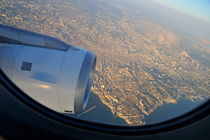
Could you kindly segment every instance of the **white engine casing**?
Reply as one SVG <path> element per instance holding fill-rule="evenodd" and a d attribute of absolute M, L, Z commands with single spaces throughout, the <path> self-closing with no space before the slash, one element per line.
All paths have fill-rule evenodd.
<path fill-rule="evenodd" d="M 34 46 L 28 43 L 26 45 L 22 43 L 20 44 L 4 42 L 0 42 L 0 67 L 2 70 L 8 77 L 13 82 L 24 92 L 30 97 L 35 100 L 41 104 L 49 108 L 59 112 L 64 112 L 73 113 L 82 112 L 85 108 L 88 100 L 90 89 L 91 82 L 93 74 L 95 67 L 96 59 L 96 55 L 86 50 L 71 46 L 66 49 L 60 49 L 51 48 L 47 46 Z M 30 32 L 32 35 L 37 34 Z M 0 28 L 0 36 L 1 34 L 1 26 Z M 41 36 L 45 39 L 46 36 Z"/>

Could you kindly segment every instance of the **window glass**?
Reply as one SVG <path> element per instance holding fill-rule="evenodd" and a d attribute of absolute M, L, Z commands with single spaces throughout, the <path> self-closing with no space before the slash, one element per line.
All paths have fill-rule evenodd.
<path fill-rule="evenodd" d="M 95 0 L 20 0 L 1 0 L 0 9 L 0 24 L 8 25 L 54 37 L 59 39 L 71 45 L 86 49 L 96 54 L 97 58 L 95 72 L 94 72 L 90 96 L 87 105 L 83 111 L 72 113 L 71 111 L 63 109 L 63 114 L 80 119 L 95 122 L 107 124 L 132 126 L 152 124 L 168 120 L 184 114 L 190 111 L 209 99 L 210 95 L 209 83 L 210 53 L 210 1 L 206 0 L 200 1 L 188 0 Z M 58 79 L 50 75 L 61 72 L 66 73 L 54 67 L 60 67 L 66 54 L 62 51 L 56 52 L 52 50 L 34 50 L 26 49 L 23 51 L 17 48 L 10 55 L 8 50 L 4 50 L 8 55 L 1 56 L 1 63 L 7 63 L 7 66 L 1 68 L 8 76 L 12 80 L 15 74 L 11 71 L 14 62 L 20 64 L 20 69 L 29 75 L 22 75 L 23 79 L 27 76 L 42 80 L 49 83 L 48 85 L 43 84 L 34 86 L 37 94 L 33 94 L 32 98 L 39 102 L 43 103 L 49 100 L 53 101 L 58 100 L 65 106 L 64 102 L 73 102 L 75 98 L 61 98 L 54 96 L 59 92 L 64 97 L 65 89 L 70 92 L 72 84 L 67 85 L 63 80 L 63 89 L 58 90 L 56 83 Z M 30 71 L 33 70 L 33 61 L 35 57 L 40 57 L 35 60 L 40 62 L 37 67 L 41 67 L 46 70 L 30 76 Z M 21 58 L 27 56 L 31 58 L 30 60 L 18 63 L 17 60 L 9 60 L 10 56 L 16 54 Z M 17 85 L 26 85 L 25 93 L 32 90 L 29 85 L 31 83 L 23 83 L 18 80 Z M 55 104 L 50 101 L 53 110 L 59 110 Z M 75 58 L 74 62 L 80 64 L 81 62 Z M 40 88 L 45 89 L 45 93 L 38 89 Z M 52 94 L 44 96 L 46 92 Z M 52 63 L 53 67 L 47 66 Z M 4 46 L 1 45 L 1 52 Z M 84 100 L 89 97 L 84 96 Z M 45 97 L 40 98 L 41 94 Z"/>

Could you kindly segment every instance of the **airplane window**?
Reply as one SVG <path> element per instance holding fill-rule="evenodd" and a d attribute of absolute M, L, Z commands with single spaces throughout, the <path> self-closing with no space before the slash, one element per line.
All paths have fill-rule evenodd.
<path fill-rule="evenodd" d="M 66 0 L 33 0 L 29 1 L 25 0 L 1 0 L 0 9 L 0 67 L 7 76 L 12 81 L 24 92 L 33 99 L 47 107 L 55 111 L 76 119 L 105 124 L 121 126 L 140 126 L 153 124 L 166 121 L 182 115 L 194 109 L 209 100 L 210 94 L 210 86 L 209 81 L 210 69 L 210 0 L 199 1 L 191 0 L 184 0 L 180 1 L 174 0 Z"/>

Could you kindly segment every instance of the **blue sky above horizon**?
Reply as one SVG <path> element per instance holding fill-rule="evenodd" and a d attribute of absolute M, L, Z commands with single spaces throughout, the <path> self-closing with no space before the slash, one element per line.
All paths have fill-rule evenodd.
<path fill-rule="evenodd" d="M 176 10 L 184 13 L 189 15 L 200 19 L 206 21 L 210 23 L 210 0 L 152 0 L 154 1 L 161 4 L 171 8 L 176 9 Z"/>

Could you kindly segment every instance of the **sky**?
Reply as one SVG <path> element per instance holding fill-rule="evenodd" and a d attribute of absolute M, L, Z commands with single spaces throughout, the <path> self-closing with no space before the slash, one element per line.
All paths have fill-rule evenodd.
<path fill-rule="evenodd" d="M 166 6 L 172 8 L 189 15 L 195 17 L 196 17 L 202 20 L 206 21 L 210 23 L 210 0 L 152 0 Z"/>

